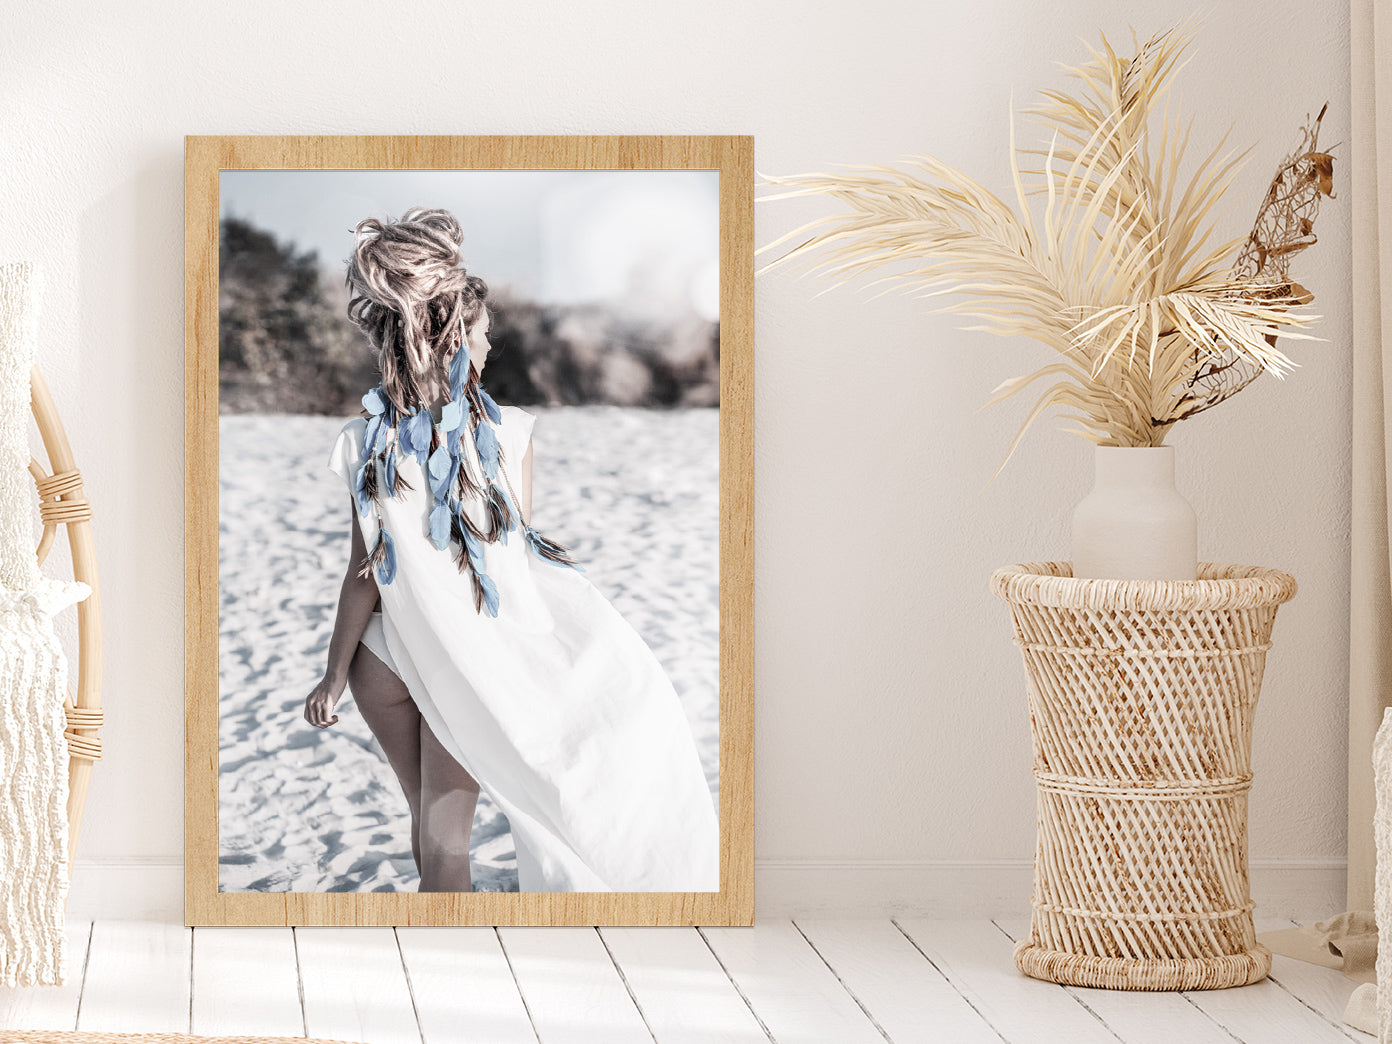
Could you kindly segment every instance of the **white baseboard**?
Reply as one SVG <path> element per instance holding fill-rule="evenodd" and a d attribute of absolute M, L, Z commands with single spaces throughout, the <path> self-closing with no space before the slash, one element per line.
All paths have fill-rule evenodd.
<path fill-rule="evenodd" d="M 756 917 L 825 916 L 919 916 L 945 918 L 1023 917 L 1029 914 L 1033 867 L 1028 860 L 965 861 L 846 861 L 756 860 Z M 1346 863 L 1341 860 L 1253 860 L 1250 867 L 1252 893 L 1259 917 L 1316 920 L 1344 910 Z"/>
<path fill-rule="evenodd" d="M 1250 868 L 1253 900 L 1258 904 L 1254 913 L 1256 917 L 1285 918 L 1301 921 L 1320 920 L 1347 909 L 1347 864 L 1345 860 L 1329 861 L 1254 860 Z"/>
<path fill-rule="evenodd" d="M 168 923 L 183 923 L 184 875 L 183 863 L 150 859 L 79 859 L 75 862 L 70 885 L 66 913 L 69 920 L 147 920 Z"/>
<path fill-rule="evenodd" d="M 755 860 L 756 918 L 802 916 L 922 916 L 942 918 L 968 918 L 1028 915 L 1032 878 L 1032 863 L 1012 861 L 969 862 L 770 860 Z"/>
<path fill-rule="evenodd" d="M 945 918 L 1013 917 L 1028 916 L 1033 867 L 1029 861 L 869 861 L 755 860 L 756 913 L 761 918 L 813 915 L 830 916 L 921 916 Z M 183 864 L 169 861 L 78 859 L 74 872 L 66 911 L 71 919 L 183 921 Z M 1252 890 L 1258 916 L 1318 920 L 1344 909 L 1346 867 L 1342 860 L 1254 860 L 1251 865 Z"/>

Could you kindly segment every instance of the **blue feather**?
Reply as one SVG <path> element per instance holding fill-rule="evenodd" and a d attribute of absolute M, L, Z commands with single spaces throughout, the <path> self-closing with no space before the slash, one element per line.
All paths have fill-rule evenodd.
<path fill-rule="evenodd" d="M 438 504 L 430 511 L 429 522 L 431 539 L 435 547 L 443 550 L 449 546 L 450 538 L 450 513 L 448 507 L 444 504 Z"/>
<path fill-rule="evenodd" d="M 411 449 L 423 469 L 430 451 L 431 434 L 433 421 L 429 411 L 422 409 L 412 416 L 406 423 L 406 428 L 410 430 Z"/>
<path fill-rule="evenodd" d="M 434 426 L 433 418 L 428 410 L 422 409 L 418 415 L 420 419 L 416 421 L 417 429 L 414 433 L 413 441 L 415 446 L 417 459 L 422 469 L 426 468 L 429 455 L 431 451 L 432 433 Z"/>
<path fill-rule="evenodd" d="M 440 425 L 443 430 L 452 434 L 457 432 L 462 427 L 466 415 L 464 399 L 460 398 L 454 398 L 443 406 Z"/>
<path fill-rule="evenodd" d="M 363 458 L 372 456 L 376 451 L 376 442 L 382 426 L 383 415 L 377 413 L 367 423 L 364 435 Z"/>
<path fill-rule="evenodd" d="M 476 570 L 480 571 L 483 563 L 482 556 L 482 547 L 479 539 L 466 527 L 462 526 L 464 537 L 464 544 L 467 555 L 471 564 Z"/>
<path fill-rule="evenodd" d="M 396 451 L 388 451 L 384 457 L 385 485 L 385 491 L 388 497 L 394 498 L 396 494 L 395 486 L 396 474 Z"/>
<path fill-rule="evenodd" d="M 380 539 L 383 543 L 383 558 L 378 567 L 376 573 L 377 581 L 382 584 L 390 584 L 395 577 L 397 568 L 394 544 L 390 535 L 384 527 L 379 526 Z"/>
<path fill-rule="evenodd" d="M 490 616 L 495 618 L 498 614 L 499 600 L 499 594 L 496 586 L 489 576 L 481 572 L 477 574 L 484 598 L 485 608 Z"/>
<path fill-rule="evenodd" d="M 510 495 L 504 487 L 495 485 L 494 487 L 509 510 L 512 517 L 512 524 L 507 528 L 510 529 L 517 525 L 520 518 L 520 513 Z"/>
<path fill-rule="evenodd" d="M 373 388 L 362 396 L 362 405 L 371 414 L 375 416 L 380 415 L 385 412 L 388 406 L 388 401 L 382 392 L 380 388 Z"/>
<path fill-rule="evenodd" d="M 450 365 L 449 374 L 452 398 L 461 401 L 464 397 L 462 393 L 467 382 L 470 365 L 470 357 L 466 346 L 461 346 L 455 353 Z"/>
<path fill-rule="evenodd" d="M 429 450 L 429 435 L 431 424 L 431 417 L 427 410 L 419 410 L 399 424 L 399 440 L 403 450 L 418 457 Z"/>
<path fill-rule="evenodd" d="M 502 418 L 500 409 L 489 393 L 480 386 L 478 389 L 478 393 L 483 404 L 485 410 L 491 420 L 495 423 L 501 423 Z"/>
<path fill-rule="evenodd" d="M 430 487 L 437 500 L 443 499 L 444 493 L 449 488 L 447 478 L 452 466 L 451 455 L 442 443 L 429 457 L 429 473 Z"/>
<path fill-rule="evenodd" d="M 413 442 L 412 444 L 413 430 L 411 424 L 414 417 L 404 419 L 399 423 L 397 441 L 402 452 L 409 454 L 415 453 Z"/>
<path fill-rule="evenodd" d="M 365 491 L 365 485 L 367 468 L 374 466 L 373 461 L 369 459 L 361 464 L 356 472 L 354 492 L 360 516 L 365 516 L 371 513 L 373 509 L 371 498 L 367 497 Z"/>
<path fill-rule="evenodd" d="M 578 572 L 585 572 L 584 568 L 577 562 L 560 560 L 545 553 L 544 548 L 556 549 L 554 545 L 529 525 L 524 529 L 524 536 L 527 546 L 538 559 L 548 564 L 560 567 L 571 568 Z"/>
<path fill-rule="evenodd" d="M 506 490 L 495 484 L 492 488 L 508 508 L 508 524 L 501 529 L 500 533 L 502 543 L 506 546 L 508 542 L 508 536 L 512 529 L 518 526 L 520 516 Z"/>
<path fill-rule="evenodd" d="M 499 462 L 499 444 L 495 433 L 491 425 L 481 422 L 476 427 L 474 435 L 475 443 L 485 475 L 491 481 L 497 478 Z"/>

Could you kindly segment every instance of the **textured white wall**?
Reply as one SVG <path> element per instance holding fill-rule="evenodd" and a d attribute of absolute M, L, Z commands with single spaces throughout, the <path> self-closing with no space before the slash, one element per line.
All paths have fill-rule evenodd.
<path fill-rule="evenodd" d="M 930 152 L 1005 187 L 1007 114 L 1041 87 L 1063 85 L 1055 61 L 1078 62 L 1099 28 L 1124 42 L 1129 22 L 1143 35 L 1190 15 L 1189 0 L 1118 6 L 1105 0 L 809 3 L 804 2 L 448 4 L 246 0 L 237 4 L 21 5 L 10 12 L 0 71 L 0 259 L 37 258 L 49 274 L 40 353 L 97 505 L 107 643 L 108 750 L 88 806 L 76 893 L 100 880 L 117 889 L 90 907 L 108 914 L 155 903 L 177 910 L 182 813 L 182 136 L 189 133 L 752 133 L 760 171 L 790 173 Z M 761 910 L 857 902 L 915 904 L 930 910 L 1018 907 L 1032 849 L 1033 808 L 1022 668 L 985 579 L 1001 563 L 1067 555 L 1067 516 L 1090 482 L 1089 448 L 1044 421 L 993 485 L 986 485 L 1022 415 L 1024 402 L 977 412 L 998 381 L 1042 364 L 1044 348 L 964 333 L 917 301 L 846 289 L 813 298 L 820 285 L 775 273 L 757 285 L 757 828 Z M 1299 266 L 1318 298 L 1326 343 L 1295 350 L 1307 365 L 1284 384 L 1267 380 L 1177 433 L 1182 487 L 1200 511 L 1202 556 L 1285 567 L 1301 581 L 1300 596 L 1280 613 L 1258 725 L 1251 853 L 1264 874 L 1293 867 L 1313 913 L 1335 903 L 1344 844 L 1349 355 L 1347 144 L 1336 150 L 1339 198 L 1324 205 L 1318 247 Z M 1261 142 L 1237 187 L 1225 230 L 1240 235 L 1305 113 L 1330 100 L 1324 142 L 1348 141 L 1347 23 L 1337 4 L 1322 19 L 1306 3 L 1243 1 L 1213 7 L 1177 89 L 1206 146 L 1232 122 L 1237 143 Z M 757 209 L 760 244 L 822 210 L 815 204 L 772 203 Z"/>

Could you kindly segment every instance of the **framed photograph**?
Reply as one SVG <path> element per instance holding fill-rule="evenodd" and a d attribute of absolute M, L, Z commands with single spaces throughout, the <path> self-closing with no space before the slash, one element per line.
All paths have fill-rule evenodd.
<path fill-rule="evenodd" d="M 191 136 L 186 139 L 186 923 L 190 925 L 735 925 L 753 922 L 753 146 L 749 136 Z"/>

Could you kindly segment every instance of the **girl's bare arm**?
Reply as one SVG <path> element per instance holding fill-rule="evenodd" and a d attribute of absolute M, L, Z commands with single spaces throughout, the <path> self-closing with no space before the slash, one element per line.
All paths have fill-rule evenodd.
<path fill-rule="evenodd" d="M 339 718 L 331 713 L 346 687 L 348 670 L 371 613 L 378 603 L 378 592 L 375 578 L 370 574 L 365 578 L 359 576 L 358 571 L 366 555 L 366 550 L 356 517 L 354 504 L 349 563 L 342 583 L 333 633 L 329 646 L 324 676 L 307 697 L 304 717 L 310 723 L 322 729 L 335 724 Z"/>

